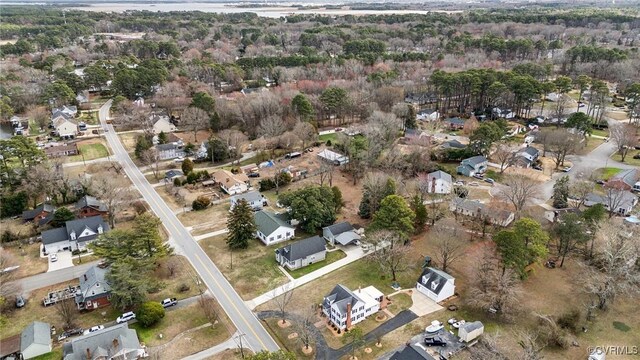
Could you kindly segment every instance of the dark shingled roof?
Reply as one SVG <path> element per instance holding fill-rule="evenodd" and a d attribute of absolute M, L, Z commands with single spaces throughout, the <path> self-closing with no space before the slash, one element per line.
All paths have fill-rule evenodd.
<path fill-rule="evenodd" d="M 327 227 L 325 228 L 327 229 L 335 236 L 336 236 L 345 232 L 354 230 L 353 226 L 348 222 L 340 222 Z"/>
<path fill-rule="evenodd" d="M 32 220 L 39 214 L 44 211 L 47 212 L 52 213 L 56 210 L 55 209 L 53 205 L 44 203 L 35 208 L 36 209 L 23 211 L 22 215 L 22 219 L 26 221 L 28 221 Z"/>
<path fill-rule="evenodd" d="M 108 224 L 104 222 L 104 220 L 100 215 L 96 216 L 68 221 L 65 223 L 65 227 L 53 229 L 42 232 L 42 243 L 45 245 L 72 239 L 71 238 L 71 233 L 75 231 L 78 241 L 83 242 L 95 239 L 98 235 L 98 227 L 102 225 L 102 231 L 107 232 L 110 228 Z M 79 235 L 88 228 L 97 234 L 83 237 Z"/>
<path fill-rule="evenodd" d="M 436 294 L 439 294 L 447 280 L 452 278 L 450 275 L 430 267 L 425 269 L 419 278 L 418 282 L 430 291 Z"/>
<path fill-rule="evenodd" d="M 340 314 L 345 314 L 347 309 L 347 304 L 351 303 L 352 306 L 358 302 L 358 298 L 347 288 L 341 284 L 337 284 L 334 288 L 324 299 L 324 307 L 329 307 L 335 304 L 340 312 Z"/>
<path fill-rule="evenodd" d="M 266 211 L 262 210 L 254 213 L 254 218 L 257 229 L 266 236 L 268 236 L 274 232 L 280 227 L 294 228 L 285 222 L 281 217 L 276 214 Z"/>
<path fill-rule="evenodd" d="M 86 207 L 90 207 L 97 210 L 101 212 L 107 212 L 108 210 L 105 204 L 94 197 L 86 195 L 86 196 L 82 197 L 76 204 L 76 208 L 79 209 Z"/>
<path fill-rule="evenodd" d="M 391 356 L 389 360 L 433 360 L 434 358 L 425 353 L 428 357 L 423 356 L 423 355 L 410 346 L 406 346 L 400 351 L 398 351 Z"/>
<path fill-rule="evenodd" d="M 326 250 L 325 245 L 325 241 L 322 237 L 318 236 L 314 236 L 309 238 L 293 243 L 281 248 L 275 251 L 289 261 L 293 261 L 304 258 L 310 255 Z"/>

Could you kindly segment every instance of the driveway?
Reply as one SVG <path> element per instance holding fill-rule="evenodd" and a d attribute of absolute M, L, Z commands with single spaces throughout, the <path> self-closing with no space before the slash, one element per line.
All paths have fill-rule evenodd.
<path fill-rule="evenodd" d="M 50 255 L 48 258 L 48 263 L 49 267 L 47 272 L 55 271 L 67 268 L 73 267 L 72 254 L 70 251 L 62 251 L 57 253 L 58 260 L 52 263 Z"/>
<path fill-rule="evenodd" d="M 414 288 L 411 295 L 413 303 L 409 309 L 419 317 L 438 311 L 444 308 L 436 303 L 436 302 L 429 298 L 424 294 L 420 292 L 415 288 Z"/>

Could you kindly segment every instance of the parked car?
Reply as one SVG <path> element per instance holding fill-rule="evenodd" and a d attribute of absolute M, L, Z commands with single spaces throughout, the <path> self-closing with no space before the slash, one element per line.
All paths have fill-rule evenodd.
<path fill-rule="evenodd" d="M 26 302 L 25 298 L 21 295 L 17 295 L 19 296 L 16 296 L 16 308 L 21 308 L 25 306 Z"/>
<path fill-rule="evenodd" d="M 109 265 L 109 263 L 105 260 L 103 259 L 98 262 L 97 267 L 103 269 L 108 267 Z"/>
<path fill-rule="evenodd" d="M 50 257 L 50 261 L 52 262 L 56 262 L 58 260 L 57 255 L 58 254 L 51 254 Z"/>
<path fill-rule="evenodd" d="M 98 326 L 94 326 L 85 331 L 84 332 L 85 336 L 87 334 L 96 332 L 104 329 L 104 326 L 102 325 L 96 325 Z"/>
<path fill-rule="evenodd" d="M 461 320 L 457 322 L 455 322 L 451 325 L 456 329 L 457 329 L 461 328 L 459 327 L 465 324 L 466 322 L 465 320 Z"/>
<path fill-rule="evenodd" d="M 257 172 L 252 172 L 247 175 L 250 178 L 255 178 L 260 177 L 260 174 Z"/>
<path fill-rule="evenodd" d="M 474 181 L 472 182 L 471 182 L 467 185 L 472 186 L 479 186 L 479 183 Z"/>
<path fill-rule="evenodd" d="M 126 312 L 117 318 L 116 321 L 118 324 L 127 322 L 136 318 L 136 315 L 132 312 Z"/>
<path fill-rule="evenodd" d="M 84 330 L 81 328 L 74 328 L 76 329 L 72 329 L 64 331 L 58 336 L 58 341 L 61 341 L 67 338 L 72 336 L 79 335 L 83 334 Z"/>
<path fill-rule="evenodd" d="M 495 182 L 496 181 L 491 178 L 487 178 L 483 180 L 488 183 L 493 185 Z"/>
<path fill-rule="evenodd" d="M 432 337 L 426 337 L 425 340 L 425 344 L 428 346 L 446 346 L 447 344 L 445 340 L 441 337 L 439 336 L 436 336 Z"/>
<path fill-rule="evenodd" d="M 603 180 L 596 180 L 596 183 L 600 185 L 604 185 L 605 183 L 605 181 Z"/>
<path fill-rule="evenodd" d="M 179 157 L 175 159 L 174 160 L 175 163 L 179 163 L 184 162 L 185 158 L 183 157 Z"/>
<path fill-rule="evenodd" d="M 532 168 L 535 170 L 541 171 L 544 169 L 539 165 L 534 165 Z"/>
<path fill-rule="evenodd" d="M 564 172 L 569 172 L 571 171 L 573 166 L 566 166 L 561 170 Z"/>
<path fill-rule="evenodd" d="M 484 174 L 480 173 L 477 173 L 473 175 L 473 177 L 478 179 L 482 179 L 484 178 Z"/>
<path fill-rule="evenodd" d="M 170 307 L 176 305 L 177 305 L 177 299 L 175 298 L 168 298 L 163 300 L 162 299 L 161 303 L 164 308 Z"/>

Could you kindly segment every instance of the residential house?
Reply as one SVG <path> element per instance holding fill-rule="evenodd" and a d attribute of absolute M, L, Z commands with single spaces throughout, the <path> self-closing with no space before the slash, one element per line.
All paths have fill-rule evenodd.
<path fill-rule="evenodd" d="M 446 149 L 464 149 L 468 146 L 464 144 L 455 139 L 452 140 L 450 140 L 446 141 L 441 144 L 441 148 Z"/>
<path fill-rule="evenodd" d="M 253 210 L 262 210 L 263 206 L 267 205 L 267 200 L 260 192 L 256 191 L 251 191 L 246 193 L 232 196 L 230 199 L 230 210 L 233 210 L 236 204 L 241 200 L 245 200 Z"/>
<path fill-rule="evenodd" d="M 482 322 L 478 321 L 472 322 L 467 322 L 461 325 L 458 330 L 458 337 L 464 342 L 468 343 L 476 339 L 483 334 L 484 330 L 484 326 Z"/>
<path fill-rule="evenodd" d="M 21 334 L 17 334 L 10 337 L 0 339 L 0 360 L 17 360 L 21 359 L 20 346 Z"/>
<path fill-rule="evenodd" d="M 254 218 L 257 230 L 256 233 L 256 237 L 262 241 L 266 246 L 292 239 L 295 235 L 295 228 L 283 220 L 281 216 L 265 210 L 261 210 L 254 213 Z"/>
<path fill-rule="evenodd" d="M 488 162 L 487 158 L 483 156 L 476 156 L 462 160 L 461 165 L 457 167 L 457 173 L 460 174 L 471 177 L 475 175 L 475 174 L 479 174 L 483 173 L 487 170 Z"/>
<path fill-rule="evenodd" d="M 54 127 L 56 133 L 59 137 L 68 138 L 72 138 L 78 135 L 78 126 L 76 121 L 70 116 L 65 113 L 61 112 L 54 112 L 52 119 L 52 123 Z"/>
<path fill-rule="evenodd" d="M 450 211 L 466 216 L 475 217 L 482 217 L 491 224 L 505 227 L 515 220 L 515 214 L 512 212 L 507 210 L 493 209 L 487 209 L 485 205 L 477 200 L 470 200 L 459 198 L 454 198 L 450 204 Z"/>
<path fill-rule="evenodd" d="M 52 111 L 52 113 L 60 112 L 65 114 L 69 116 L 70 117 L 75 117 L 77 114 L 77 107 L 75 106 L 63 105 L 62 107 L 58 108 L 54 108 Z"/>
<path fill-rule="evenodd" d="M 345 246 L 349 244 L 354 243 L 359 241 L 361 237 L 360 236 L 349 222 L 340 222 L 323 228 L 323 238 L 327 240 L 331 245 L 335 245 L 337 243 Z"/>
<path fill-rule="evenodd" d="M 32 222 L 40 226 L 46 224 L 52 220 L 56 208 L 52 205 L 47 203 L 43 203 L 34 209 L 30 210 L 23 211 L 22 216 L 22 220 L 26 222 Z"/>
<path fill-rule="evenodd" d="M 279 249 L 275 250 L 275 257 L 280 266 L 286 267 L 293 270 L 324 260 L 326 256 L 325 240 L 319 236 L 315 236 L 295 242 Z"/>
<path fill-rule="evenodd" d="M 520 166 L 527 168 L 531 167 L 538 159 L 540 151 L 534 147 L 528 146 L 518 153 L 518 157 L 517 162 Z"/>
<path fill-rule="evenodd" d="M 221 189 L 230 195 L 240 194 L 248 191 L 249 187 L 249 178 L 244 174 L 234 174 L 227 170 L 220 169 L 211 174 L 211 179 L 220 185 Z"/>
<path fill-rule="evenodd" d="M 51 329 L 49 324 L 42 322 L 34 321 L 23 330 L 20 337 L 20 352 L 23 359 L 30 359 L 51 352 L 52 348 Z"/>
<path fill-rule="evenodd" d="M 455 278 L 445 272 L 430 267 L 426 267 L 418 279 L 416 286 L 418 291 L 422 293 L 435 302 L 440 302 L 454 295 L 455 293 Z"/>
<path fill-rule="evenodd" d="M 607 192 L 607 194 L 603 195 L 591 193 L 585 199 L 584 205 L 588 207 L 598 204 L 602 204 L 607 211 L 612 211 L 610 207 L 614 207 L 613 212 L 620 215 L 629 215 L 638 202 L 638 197 L 629 191 L 621 190 L 612 190 Z"/>
<path fill-rule="evenodd" d="M 12 116 L 10 120 L 12 128 L 13 128 L 13 135 L 16 136 L 20 135 L 25 136 L 29 136 L 29 119 L 27 118 L 21 118 L 16 116 Z"/>
<path fill-rule="evenodd" d="M 430 93 L 408 93 L 405 97 L 405 102 L 411 104 L 418 106 L 436 102 L 439 98 L 435 95 Z"/>
<path fill-rule="evenodd" d="M 158 156 L 160 160 L 166 160 L 175 159 L 181 157 L 185 157 L 186 153 L 184 149 L 184 144 L 182 141 L 169 143 L 156 145 L 156 149 L 158 152 Z"/>
<path fill-rule="evenodd" d="M 168 116 L 159 116 L 154 114 L 152 117 L 152 121 L 155 120 L 153 126 L 153 130 L 154 134 L 158 134 L 162 132 L 167 133 L 171 133 L 177 131 L 177 127 L 171 123 Z"/>
<path fill-rule="evenodd" d="M 89 99 L 88 92 L 86 94 L 84 93 L 78 93 L 76 97 L 76 101 L 81 105 L 89 103 Z"/>
<path fill-rule="evenodd" d="M 464 128 L 465 120 L 458 117 L 451 117 L 453 118 L 448 118 L 444 120 L 443 119 L 443 123 L 448 129 L 453 130 L 460 130 Z"/>
<path fill-rule="evenodd" d="M 65 145 L 60 145 L 47 147 L 43 148 L 45 153 L 48 158 L 53 158 L 65 156 L 69 156 L 78 155 L 79 151 L 76 143 L 72 143 Z"/>
<path fill-rule="evenodd" d="M 370 315 L 376 313 L 380 308 L 380 304 L 384 297 L 382 293 L 373 286 L 358 290 L 353 292 L 343 285 L 337 284 L 329 294 L 325 296 L 322 305 L 322 310 L 324 314 L 332 324 L 341 330 L 350 329 L 351 327 L 364 320 Z"/>
<path fill-rule="evenodd" d="M 75 295 L 75 301 L 79 310 L 91 310 L 110 305 L 111 292 L 111 288 L 105 278 L 108 269 L 103 269 L 96 266 L 91 266 L 79 279 L 80 290 Z"/>
<path fill-rule="evenodd" d="M 634 187 L 640 178 L 640 171 L 636 169 L 629 169 L 627 170 L 623 170 L 614 175 L 605 183 L 605 187 L 613 188 L 623 190 L 630 191 L 634 189 Z"/>
<path fill-rule="evenodd" d="M 346 156 L 330 150 L 329 149 L 325 149 L 320 152 L 316 155 L 319 157 L 323 160 L 337 166 L 344 165 L 348 163 L 350 159 Z"/>
<path fill-rule="evenodd" d="M 420 348 L 421 344 L 416 344 L 417 346 L 415 347 L 408 344 L 400 350 L 399 350 L 392 354 L 389 360 L 436 360 L 428 353 Z"/>
<path fill-rule="evenodd" d="M 439 170 L 426 175 L 427 185 L 428 185 L 427 189 L 428 193 L 443 194 L 448 194 L 452 192 L 453 186 L 453 181 L 451 175 L 445 172 Z"/>
<path fill-rule="evenodd" d="M 98 216 L 107 217 L 109 213 L 107 206 L 102 202 L 96 198 L 88 195 L 86 195 L 77 201 L 75 206 L 78 218 L 85 218 L 89 217 Z"/>
<path fill-rule="evenodd" d="M 173 133 L 164 133 L 166 136 L 166 141 L 163 143 L 168 143 L 177 142 L 181 141 L 181 139 Z M 153 145 L 157 145 L 160 144 L 159 135 L 157 134 L 152 137 L 152 143 Z"/>
<path fill-rule="evenodd" d="M 172 181 L 176 178 L 178 178 L 184 176 L 184 175 L 181 170 L 173 169 L 168 171 L 165 174 L 165 181 Z"/>
<path fill-rule="evenodd" d="M 97 238 L 101 234 L 110 230 L 109 226 L 100 215 L 86 218 L 68 221 L 66 222 L 64 227 L 56 228 L 42 232 L 42 242 L 46 253 L 54 253 L 66 250 L 84 250 L 88 244 Z"/>
<path fill-rule="evenodd" d="M 417 129 L 412 129 L 406 128 L 404 134 L 405 134 L 405 138 L 411 142 L 411 143 L 415 143 L 421 145 L 428 146 L 431 142 L 431 136 L 429 135 L 425 132 L 421 130 Z"/>
<path fill-rule="evenodd" d="M 423 121 L 430 122 L 438 120 L 440 118 L 440 114 L 437 110 L 433 109 L 423 109 L 416 114 L 416 119 L 420 121 Z"/>
<path fill-rule="evenodd" d="M 63 360 L 117 360 L 126 359 L 128 360 L 144 358 L 148 356 L 146 352 L 145 347 L 140 344 L 136 331 L 129 328 L 127 323 L 113 326 L 81 336 L 63 344 Z"/>

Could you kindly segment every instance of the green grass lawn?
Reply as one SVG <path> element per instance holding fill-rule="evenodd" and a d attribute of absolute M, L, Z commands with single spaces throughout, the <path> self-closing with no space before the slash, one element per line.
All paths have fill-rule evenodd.
<path fill-rule="evenodd" d="M 288 271 L 291 276 L 295 278 L 298 278 L 311 272 L 319 269 L 325 266 L 343 258 L 347 256 L 342 250 L 335 250 L 337 251 L 327 252 L 325 260 L 315 263 L 299 269 L 293 270 Z"/>
<path fill-rule="evenodd" d="M 33 358 L 33 360 L 56 360 L 61 359 L 63 354 L 62 347 L 56 347 L 50 352 Z"/>
<path fill-rule="evenodd" d="M 499 171 L 489 170 L 486 172 L 486 176 L 489 178 L 491 178 L 498 182 L 501 182 L 503 178 L 503 174 L 500 174 Z"/>
<path fill-rule="evenodd" d="M 150 327 L 144 327 L 139 323 L 130 324 L 130 328 L 136 329 L 140 342 L 144 342 L 147 346 L 156 346 L 170 340 L 178 334 L 185 331 L 204 324 L 209 321 L 196 303 L 185 308 L 167 311 L 165 315 L 158 323 Z M 162 339 L 159 338 L 159 334 L 163 334 Z"/>
<path fill-rule="evenodd" d="M 108 151 L 105 145 L 98 143 L 88 144 L 80 145 L 79 150 L 81 154 L 69 157 L 68 158 L 68 162 L 75 162 L 86 161 L 106 157 L 109 155 Z"/>
<path fill-rule="evenodd" d="M 633 156 L 637 154 L 640 154 L 640 151 L 636 150 L 631 150 L 625 158 L 625 159 L 624 163 L 636 166 L 640 166 L 640 159 L 634 159 Z M 612 157 L 612 159 L 621 162 L 621 155 L 616 153 Z"/>
<path fill-rule="evenodd" d="M 393 313 L 393 314 L 397 314 L 403 310 L 408 309 L 412 304 L 412 300 L 411 296 L 405 293 L 399 293 L 390 298 L 392 303 L 388 305 L 387 309 Z"/>
<path fill-rule="evenodd" d="M 594 171 L 594 175 L 598 178 L 606 181 L 607 180 L 621 171 L 622 170 L 618 168 L 609 167 L 605 168 L 601 168 L 597 169 Z"/>
<path fill-rule="evenodd" d="M 609 137 L 609 135 L 610 135 L 608 130 L 604 130 L 594 129 L 592 131 L 592 135 L 600 136 L 605 137 Z"/>
<path fill-rule="evenodd" d="M 328 139 L 329 140 L 330 140 L 333 145 L 336 142 L 337 138 L 337 133 L 332 133 L 328 134 L 320 135 L 318 139 L 321 141 L 326 143 Z"/>

